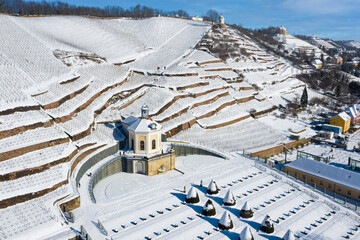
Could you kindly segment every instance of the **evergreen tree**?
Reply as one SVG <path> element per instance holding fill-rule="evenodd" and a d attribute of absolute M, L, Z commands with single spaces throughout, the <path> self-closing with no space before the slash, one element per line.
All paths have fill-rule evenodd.
<path fill-rule="evenodd" d="M 307 88 L 305 87 L 302 94 L 300 102 L 302 108 L 306 108 L 308 103 L 308 99 Z"/>
<path fill-rule="evenodd" d="M 341 92 L 341 86 L 339 85 L 337 85 L 335 89 L 335 96 L 338 97 L 340 96 Z"/>

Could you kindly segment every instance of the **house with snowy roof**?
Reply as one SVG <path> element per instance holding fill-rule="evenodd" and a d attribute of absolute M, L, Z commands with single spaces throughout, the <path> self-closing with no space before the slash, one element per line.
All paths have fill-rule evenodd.
<path fill-rule="evenodd" d="M 342 127 L 342 131 L 343 133 L 348 131 L 350 127 L 351 118 L 346 112 L 342 112 L 338 114 L 331 118 L 329 124 L 332 125 Z"/>
<path fill-rule="evenodd" d="M 305 158 L 300 158 L 285 165 L 285 173 L 312 186 L 316 186 L 317 188 L 321 188 L 325 191 L 329 191 L 355 200 L 360 201 L 360 173 L 349 170 L 324 163 Z"/>
<path fill-rule="evenodd" d="M 191 19 L 194 21 L 203 21 L 203 18 L 196 15 L 194 15 Z"/>
<path fill-rule="evenodd" d="M 335 55 L 332 59 L 332 63 L 338 65 L 342 65 L 343 63 L 343 58 L 339 55 Z"/>
<path fill-rule="evenodd" d="M 321 69 L 323 65 L 322 61 L 320 59 L 316 59 L 312 61 L 311 64 L 315 69 Z"/>
<path fill-rule="evenodd" d="M 162 126 L 158 123 L 152 120 L 149 116 L 149 108 L 145 103 L 141 108 L 141 117 L 139 118 L 132 116 L 126 118 L 122 122 L 123 131 L 127 137 L 127 147 L 124 158 L 126 159 L 127 172 L 137 173 L 151 175 L 162 173 L 175 168 L 175 154 L 173 150 L 164 148 L 162 144 Z"/>
<path fill-rule="evenodd" d="M 351 124 L 355 125 L 359 123 L 360 121 L 360 112 L 358 108 L 355 104 L 353 104 L 351 105 L 344 110 L 344 112 L 345 112 L 350 116 L 351 120 L 350 119 Z"/>

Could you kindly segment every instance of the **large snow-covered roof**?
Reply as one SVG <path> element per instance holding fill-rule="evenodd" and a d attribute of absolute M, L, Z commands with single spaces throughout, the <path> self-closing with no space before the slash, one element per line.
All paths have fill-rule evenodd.
<path fill-rule="evenodd" d="M 122 123 L 130 126 L 131 125 L 139 119 L 133 116 L 130 116 L 128 117 L 122 121 Z"/>
<path fill-rule="evenodd" d="M 157 131 L 161 130 L 162 126 L 151 119 L 150 118 L 146 119 L 140 118 L 131 124 L 131 125 L 128 129 L 129 131 L 136 132 L 143 132 L 141 133 L 148 132 Z M 152 127 L 153 126 L 155 127 Z"/>
<path fill-rule="evenodd" d="M 341 185 L 360 191 L 360 173 L 359 173 L 330 165 L 312 160 L 304 158 L 299 158 L 299 159 L 290 163 L 284 166 L 289 167 L 293 169 L 305 172 L 309 174 L 314 175 L 329 181 L 334 182 Z"/>

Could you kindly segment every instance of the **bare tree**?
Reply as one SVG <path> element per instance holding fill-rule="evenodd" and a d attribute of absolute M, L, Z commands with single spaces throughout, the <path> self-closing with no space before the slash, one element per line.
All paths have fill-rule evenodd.
<path fill-rule="evenodd" d="M 218 20 L 219 16 L 218 12 L 212 9 L 211 9 L 207 11 L 206 15 L 207 19 L 208 17 L 212 23 L 212 24 Z"/>

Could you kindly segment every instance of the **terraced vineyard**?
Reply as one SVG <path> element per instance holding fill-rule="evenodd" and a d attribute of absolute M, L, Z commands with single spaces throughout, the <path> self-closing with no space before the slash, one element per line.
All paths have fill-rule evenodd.
<path fill-rule="evenodd" d="M 231 152 L 263 148 L 289 141 L 288 134 L 278 130 L 257 119 L 266 113 L 272 112 L 279 103 L 279 94 L 295 95 L 294 90 L 305 85 L 294 76 L 299 71 L 288 63 L 266 53 L 250 39 L 230 28 L 215 33 L 207 23 L 197 23 L 187 20 L 161 17 L 142 20 L 104 20 L 76 17 L 19 18 L 0 15 L 0 67 L 1 71 L 0 124 L 0 229 L 0 239 L 39 238 L 64 230 L 63 214 L 59 207 L 62 202 L 76 198 L 79 194 L 77 189 L 78 181 L 84 174 L 82 167 L 92 156 L 118 144 L 125 137 L 114 126 L 126 116 L 140 116 L 139 108 L 145 103 L 149 104 L 151 117 L 163 125 L 164 132 L 170 140 L 188 141 L 221 150 Z M 241 48 L 245 48 L 249 55 L 238 59 L 228 59 L 225 63 L 201 43 L 219 35 Z M 58 50 L 65 51 L 70 61 L 78 64 L 66 65 L 54 55 Z M 103 61 L 92 61 L 87 58 L 94 53 Z M 86 53 L 81 63 L 81 53 Z"/>

